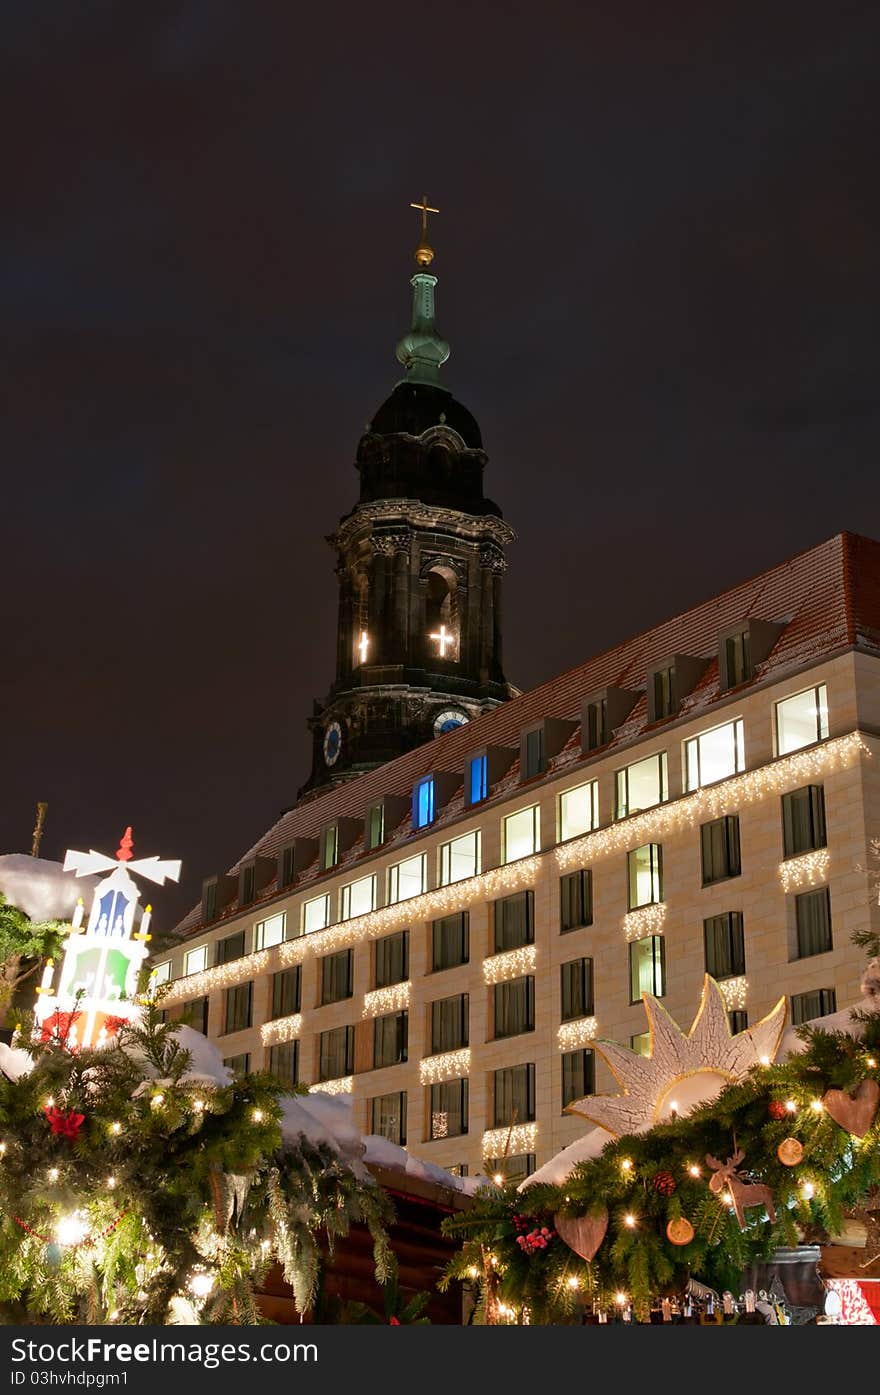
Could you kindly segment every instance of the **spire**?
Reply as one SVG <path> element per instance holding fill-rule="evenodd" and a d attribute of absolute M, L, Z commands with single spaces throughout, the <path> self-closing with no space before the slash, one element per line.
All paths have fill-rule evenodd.
<path fill-rule="evenodd" d="M 449 358 L 450 345 L 438 335 L 434 322 L 434 290 L 438 279 L 426 270 L 433 260 L 434 252 L 427 239 L 427 217 L 429 213 L 438 213 L 439 209 L 431 207 L 425 194 L 421 203 L 409 205 L 422 213 L 421 239 L 414 255 L 420 270 L 410 279 L 413 290 L 413 308 L 411 329 L 397 344 L 397 358 L 406 368 L 405 382 L 439 386 L 439 368 Z"/>

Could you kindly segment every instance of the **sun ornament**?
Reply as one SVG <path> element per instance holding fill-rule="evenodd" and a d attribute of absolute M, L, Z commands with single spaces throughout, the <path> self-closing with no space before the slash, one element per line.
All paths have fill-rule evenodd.
<path fill-rule="evenodd" d="M 649 1027 L 650 1052 L 645 1056 L 613 1041 L 594 1040 L 593 1047 L 604 1058 L 624 1092 L 617 1095 L 590 1095 L 571 1103 L 565 1112 L 581 1115 L 616 1137 L 647 1132 L 655 1125 L 689 1114 L 694 1108 L 715 1098 L 728 1084 L 744 1078 L 753 1067 L 771 1062 L 776 1058 L 786 1021 L 786 1004 L 784 996 L 763 1020 L 739 1033 L 731 1033 L 727 1008 L 717 983 L 706 974 L 699 1009 L 690 1031 L 686 1035 L 657 999 L 649 993 L 642 994 Z"/>

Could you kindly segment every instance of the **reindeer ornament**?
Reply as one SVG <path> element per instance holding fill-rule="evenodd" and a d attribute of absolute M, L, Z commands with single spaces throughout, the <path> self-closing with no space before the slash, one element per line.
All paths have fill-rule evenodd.
<path fill-rule="evenodd" d="M 715 1194 L 721 1193 L 726 1187 L 729 1192 L 735 1213 L 740 1229 L 745 1229 L 744 1211 L 746 1207 L 763 1205 L 771 1224 L 776 1222 L 776 1214 L 771 1189 L 764 1184 L 747 1182 L 738 1174 L 738 1168 L 744 1157 L 743 1151 L 737 1148 L 732 1156 L 723 1163 L 711 1155 L 706 1154 L 706 1163 L 712 1170 L 713 1174 L 709 1181 L 710 1190 Z"/>

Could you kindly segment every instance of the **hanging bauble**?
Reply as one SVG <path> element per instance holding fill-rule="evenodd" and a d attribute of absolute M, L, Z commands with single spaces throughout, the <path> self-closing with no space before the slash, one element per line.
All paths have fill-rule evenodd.
<path fill-rule="evenodd" d="M 667 1237 L 671 1243 L 677 1246 L 683 1246 L 688 1244 L 693 1240 L 695 1232 L 691 1223 L 685 1216 L 669 1220 L 666 1229 Z"/>
<path fill-rule="evenodd" d="M 777 1149 L 777 1155 L 781 1163 L 786 1166 L 795 1166 L 802 1162 L 804 1155 L 803 1145 L 795 1138 L 786 1138 L 779 1145 Z"/>
<path fill-rule="evenodd" d="M 841 1127 L 855 1137 L 863 1138 L 872 1126 L 880 1099 L 880 1086 L 875 1080 L 868 1078 L 863 1080 L 853 1094 L 837 1089 L 829 1089 L 822 1098 L 822 1102 L 829 1116 Z"/>
<path fill-rule="evenodd" d="M 62 1258 L 63 1250 L 61 1245 L 55 1242 L 51 1242 L 46 1245 L 45 1253 L 45 1257 L 47 1265 L 54 1268 L 60 1264 Z"/>
<path fill-rule="evenodd" d="M 608 1220 L 608 1210 L 603 1207 L 599 1214 L 576 1217 L 567 1217 L 558 1213 L 553 1218 L 556 1231 L 566 1245 L 587 1262 L 592 1260 L 599 1248 L 607 1230 Z"/>
<path fill-rule="evenodd" d="M 676 1188 L 676 1184 L 675 1179 L 672 1173 L 668 1171 L 660 1171 L 653 1177 L 652 1182 L 655 1189 L 661 1196 L 671 1196 L 674 1192 Z"/>
<path fill-rule="evenodd" d="M 786 1118 L 787 1110 L 784 1101 L 772 1100 L 768 1103 L 767 1112 L 770 1119 L 774 1121 L 781 1121 Z"/>

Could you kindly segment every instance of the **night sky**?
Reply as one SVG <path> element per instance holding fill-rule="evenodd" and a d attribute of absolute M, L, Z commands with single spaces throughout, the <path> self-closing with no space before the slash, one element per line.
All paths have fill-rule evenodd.
<path fill-rule="evenodd" d="M 309 767 L 306 716 L 333 679 L 336 595 L 328 533 L 356 501 L 355 447 L 364 426 L 400 375 L 393 346 L 408 325 L 417 216 L 407 206 L 426 192 L 442 211 L 433 224 L 439 329 L 453 345 L 443 380 L 477 416 L 490 457 L 485 486 L 518 531 L 506 584 L 506 674 L 524 689 L 843 528 L 880 536 L 878 341 L 880 337 L 880 8 L 874 3 L 529 3 L 358 4 L 8 0 L 3 7 L 0 103 L 4 141 L 0 226 L 2 547 L 0 551 L 0 852 L 29 851 L 36 800 L 50 802 L 42 855 L 59 858 L 67 847 L 113 850 L 126 822 L 134 825 L 137 853 L 184 858 L 184 884 L 156 894 L 158 926 L 167 928 L 198 896 L 202 877 L 225 869 L 292 803 Z"/>

